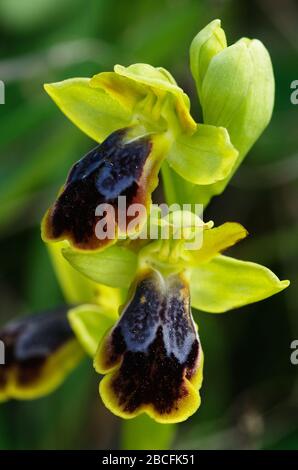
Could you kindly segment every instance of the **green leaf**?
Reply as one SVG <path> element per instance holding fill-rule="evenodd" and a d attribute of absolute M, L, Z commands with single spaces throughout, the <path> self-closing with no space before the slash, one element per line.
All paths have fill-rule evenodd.
<path fill-rule="evenodd" d="M 131 116 L 130 112 L 122 106 L 118 101 L 114 99 L 102 89 L 96 88 L 90 86 L 90 79 L 86 78 L 74 78 L 55 83 L 47 84 L 44 85 L 45 89 L 57 105 L 72 122 L 80 129 L 93 139 L 100 142 L 115 130 L 125 127 L 129 124 Z"/>
<path fill-rule="evenodd" d="M 172 424 L 161 424 L 157 423 L 147 415 L 143 414 L 131 420 L 123 420 L 121 434 L 122 449 L 127 450 L 166 450 L 171 448 L 171 443 L 174 437 L 176 427 Z"/>
<path fill-rule="evenodd" d="M 216 257 L 211 261 L 191 270 L 191 298 L 192 306 L 200 310 L 212 313 L 221 313 L 231 309 L 262 300 L 281 291 L 290 285 L 288 280 L 280 281 L 274 273 L 264 266 L 255 263 L 243 261 L 220 255 Z"/>
<path fill-rule="evenodd" d="M 201 89 L 202 83 L 211 59 L 219 52 L 227 47 L 226 37 L 222 28 L 220 27 L 221 23 L 218 18 L 210 23 L 197 34 L 193 40 L 190 47 L 190 65 L 192 74 L 195 80 L 199 96 L 201 95 Z"/>
<path fill-rule="evenodd" d="M 62 250 L 63 255 L 75 269 L 90 279 L 99 283 L 113 287 L 128 288 L 135 277 L 137 265 L 137 255 L 128 249 L 117 246 L 112 246 L 102 251 L 90 253 L 86 252 L 72 250 L 71 248 L 66 248 Z"/>
<path fill-rule="evenodd" d="M 181 176 L 187 180 L 195 184 L 207 185 L 223 179 L 231 172 L 237 158 L 238 153 L 231 143 L 228 133 L 225 128 L 206 125 L 198 125 L 196 132 L 192 136 L 182 135 L 178 136 L 169 153 L 167 160 L 170 166 Z"/>
<path fill-rule="evenodd" d="M 84 350 L 92 357 L 94 357 L 99 343 L 107 330 L 111 328 L 117 319 L 114 312 L 105 311 L 101 308 L 95 305 L 87 304 L 69 310 L 68 314 L 68 318 L 73 331 Z"/>

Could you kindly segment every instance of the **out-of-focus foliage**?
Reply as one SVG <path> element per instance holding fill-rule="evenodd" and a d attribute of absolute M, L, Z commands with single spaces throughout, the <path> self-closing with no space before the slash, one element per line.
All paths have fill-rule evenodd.
<path fill-rule="evenodd" d="M 184 424 L 178 426 L 173 445 L 177 448 L 297 448 L 298 368 L 290 363 L 290 342 L 298 337 L 297 303 L 298 273 L 298 185 L 298 141 L 297 126 L 298 108 L 290 103 L 290 83 L 297 78 L 298 6 L 294 0 L 271 2 L 267 0 L 242 1 L 230 0 L 89 0 L 0 0 L 0 78 L 6 85 L 6 105 L 0 105 L 0 236 L 1 270 L 0 287 L 1 323 L 21 314 L 61 304 L 63 299 L 39 234 L 40 219 L 63 181 L 70 165 L 95 145 L 67 121 L 43 91 L 42 84 L 76 76 L 89 76 L 112 67 L 116 63 L 127 65 L 134 62 L 146 62 L 167 67 L 192 99 L 192 112 L 199 119 L 200 111 L 188 64 L 188 48 L 194 35 L 213 18 L 221 18 L 230 43 L 241 36 L 256 37 L 262 40 L 270 51 L 276 77 L 276 105 L 270 126 L 254 147 L 222 196 L 214 199 L 205 216 L 219 223 L 234 219 L 247 227 L 252 236 L 232 251 L 234 256 L 265 264 L 293 282 L 291 287 L 279 296 L 218 317 L 197 313 L 206 360 L 204 375 L 203 403 L 199 412 Z M 0 407 L 0 449 L 47 448 L 116 448 L 123 436 L 119 420 L 103 409 L 98 398 L 96 375 L 87 359 L 60 389 L 50 396 L 33 402 L 10 402 Z M 134 446 L 129 428 L 122 439 L 124 447 Z"/>

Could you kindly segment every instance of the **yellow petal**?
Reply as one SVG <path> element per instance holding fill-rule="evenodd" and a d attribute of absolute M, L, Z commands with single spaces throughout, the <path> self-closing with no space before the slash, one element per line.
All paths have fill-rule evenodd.
<path fill-rule="evenodd" d="M 203 243 L 201 248 L 196 251 L 185 251 L 185 259 L 194 266 L 207 262 L 224 250 L 232 246 L 239 241 L 247 236 L 248 233 L 244 227 L 238 223 L 228 222 L 216 227 L 208 229 L 203 231 Z"/>
<path fill-rule="evenodd" d="M 185 132 L 193 132 L 196 128 L 196 124 L 190 113 L 190 102 L 188 97 L 180 87 L 176 83 L 174 79 L 168 71 L 160 67 L 156 68 L 151 66 L 151 65 L 139 63 L 140 64 L 134 64 L 128 67 L 124 67 L 120 65 L 115 65 L 115 72 L 120 76 L 125 77 L 138 84 L 141 84 L 150 88 L 158 96 L 163 97 L 166 92 L 172 95 L 174 99 L 176 111 L 180 122 L 180 124 Z"/>
<path fill-rule="evenodd" d="M 128 126 L 131 120 L 131 112 L 120 103 L 102 89 L 97 89 L 91 86 L 92 81 L 88 78 L 74 78 L 55 83 L 45 84 L 44 87 L 46 91 L 61 110 L 77 127 L 97 142 L 101 142 L 110 134 L 115 130 Z"/>
<path fill-rule="evenodd" d="M 265 267 L 255 263 L 243 261 L 220 255 L 215 257 L 209 262 L 201 265 L 191 270 L 191 304 L 197 309 L 212 313 L 220 313 L 265 299 L 283 290 L 289 286 L 289 281 L 285 280 L 281 281 L 278 278 L 272 271 Z"/>
<path fill-rule="evenodd" d="M 104 310 L 96 305 L 89 304 L 85 304 L 69 310 L 68 317 L 71 327 L 80 343 L 86 352 L 93 358 L 95 354 L 99 343 L 104 335 L 113 325 L 117 319 L 117 315 L 114 311 Z"/>

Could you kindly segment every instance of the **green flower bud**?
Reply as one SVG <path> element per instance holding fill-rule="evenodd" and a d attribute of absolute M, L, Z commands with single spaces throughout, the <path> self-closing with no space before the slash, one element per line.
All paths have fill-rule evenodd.
<path fill-rule="evenodd" d="M 195 36 L 190 47 L 190 65 L 192 74 L 195 80 L 199 97 L 201 97 L 201 89 L 203 80 L 211 59 L 222 50 L 227 47 L 226 37 L 222 28 L 220 27 L 221 23 L 218 18 L 210 23 Z"/>
<path fill-rule="evenodd" d="M 226 127 L 233 144 L 240 153 L 230 175 L 222 181 L 204 188 L 205 204 L 212 195 L 221 193 L 244 157 L 269 123 L 272 113 L 274 101 L 274 78 L 270 56 L 263 44 L 258 40 L 243 38 L 229 47 L 224 46 L 224 33 L 220 26 L 219 20 L 215 20 L 198 34 L 192 43 L 190 52 L 192 73 L 196 82 L 203 112 L 204 124 Z"/>

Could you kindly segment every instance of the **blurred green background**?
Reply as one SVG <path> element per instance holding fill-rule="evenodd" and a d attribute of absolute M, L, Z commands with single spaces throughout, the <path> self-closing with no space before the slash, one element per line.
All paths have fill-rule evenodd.
<path fill-rule="evenodd" d="M 0 289 L 1 323 L 20 314 L 39 311 L 64 303 L 45 249 L 40 239 L 39 224 L 41 217 L 62 183 L 71 164 L 95 145 L 67 120 L 43 91 L 42 84 L 75 76 L 90 76 L 100 71 L 111 69 L 114 63 L 146 62 L 167 67 L 192 99 L 192 113 L 199 119 L 200 112 L 188 65 L 188 49 L 192 38 L 205 24 L 216 17 L 221 18 L 230 43 L 242 36 L 257 37 L 263 41 L 271 53 L 276 77 L 276 106 L 271 124 L 251 152 L 223 195 L 213 200 L 206 213 L 206 219 L 213 218 L 217 224 L 229 220 L 241 222 L 252 235 L 231 252 L 234 256 L 262 263 L 273 269 L 282 279 L 291 278 L 291 287 L 273 298 L 223 315 L 196 313 L 206 359 L 201 408 L 197 414 L 178 427 L 171 446 L 180 449 L 235 449 L 239 448 L 298 449 L 298 367 L 290 363 L 290 342 L 298 337 L 297 293 L 298 283 L 298 107 L 290 103 L 290 83 L 298 77 L 298 3 L 292 0 L 126 0 L 0 0 L 0 78 L 6 84 L 6 104 L 0 106 L 0 243 L 1 265 Z M 9 402 L 0 406 L 0 449 L 35 449 L 116 448 L 120 446 L 121 421 L 103 408 L 98 397 L 97 388 L 98 378 L 87 359 L 53 395 L 31 402 Z"/>

